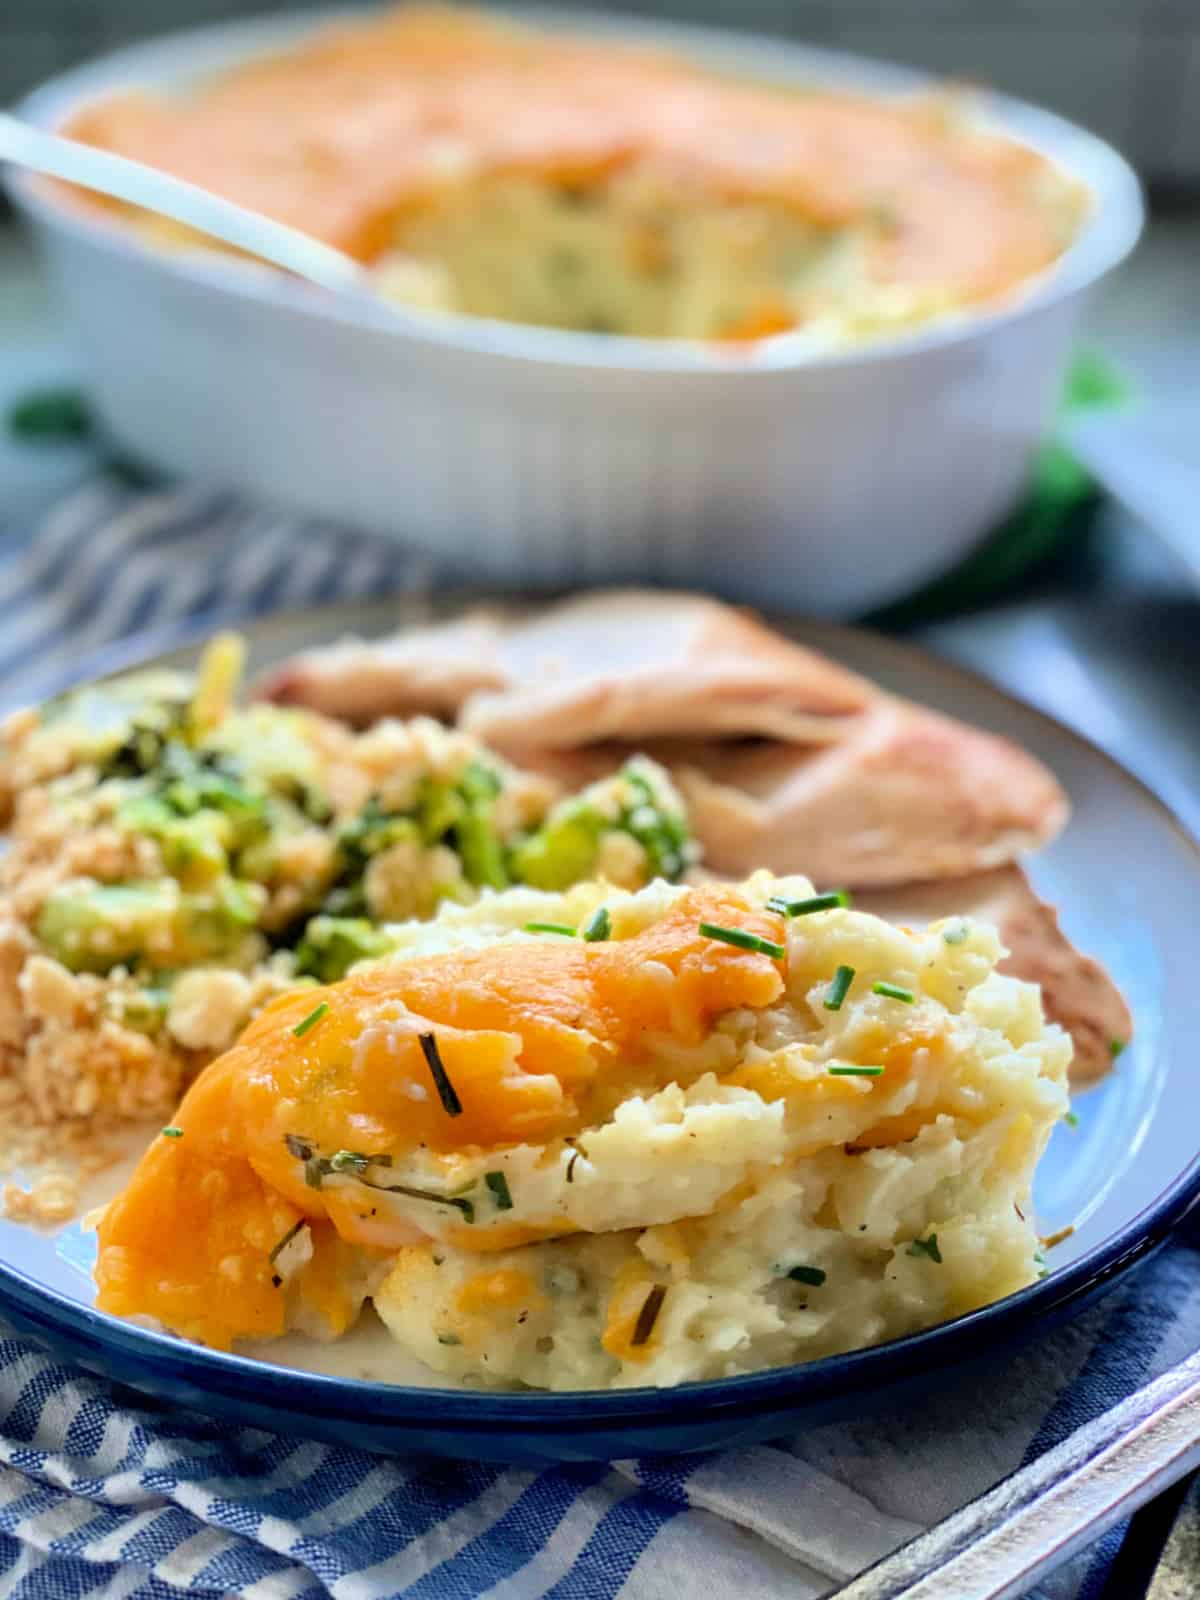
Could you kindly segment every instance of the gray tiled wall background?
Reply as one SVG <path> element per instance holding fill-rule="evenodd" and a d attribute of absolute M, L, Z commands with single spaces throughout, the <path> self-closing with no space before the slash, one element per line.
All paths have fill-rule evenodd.
<path fill-rule="evenodd" d="M 837 46 L 979 80 L 1051 106 L 1098 131 L 1121 147 L 1150 179 L 1200 190 L 1200 0 L 610 0 L 609 7 L 643 15 L 718 22 Z M 9 101 L 56 69 L 139 36 L 249 13 L 289 10 L 288 0 L 0 0 L 0 104 Z"/>

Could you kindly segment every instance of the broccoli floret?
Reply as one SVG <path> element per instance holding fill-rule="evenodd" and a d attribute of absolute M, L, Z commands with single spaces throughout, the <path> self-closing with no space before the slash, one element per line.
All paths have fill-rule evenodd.
<path fill-rule="evenodd" d="M 166 869 L 189 887 L 197 887 L 235 869 L 242 876 L 255 876 L 243 869 L 240 857 L 262 846 L 283 819 L 276 814 L 286 805 L 252 788 L 219 757 L 197 753 L 172 740 L 162 747 L 154 773 L 136 784 L 116 812 L 116 822 L 128 832 L 148 836 L 158 843 Z"/>
<path fill-rule="evenodd" d="M 555 808 L 545 823 L 510 853 L 509 870 L 516 881 L 546 891 L 560 891 L 592 875 L 602 834 L 612 824 L 586 799 L 569 800 Z"/>
<path fill-rule="evenodd" d="M 152 838 L 157 842 L 167 871 L 184 883 L 195 886 L 208 882 L 229 871 L 229 851 L 234 843 L 234 831 L 227 817 L 214 811 L 202 811 L 190 816 L 177 815 L 161 796 L 134 796 L 117 811 L 117 821 L 127 831 Z"/>
<path fill-rule="evenodd" d="M 325 900 L 325 911 L 336 917 L 360 917 L 367 909 L 363 878 L 370 860 L 403 840 L 428 850 L 441 843 L 458 853 L 463 878 L 474 887 L 506 888 L 509 882 L 503 846 L 495 827 L 495 802 L 502 786 L 499 777 L 479 761 L 470 763 L 455 784 L 426 779 L 411 810 L 399 814 L 388 811 L 378 796 L 372 796 L 359 814 L 341 829 L 337 840 L 340 865 L 337 882 Z M 449 885 L 440 894 L 453 892 Z"/>
<path fill-rule="evenodd" d="M 84 879 L 63 884 L 46 899 L 35 926 L 38 938 L 61 963 L 73 971 L 105 973 L 117 966 L 168 969 L 228 955 L 257 924 L 263 903 L 262 890 L 229 878 L 218 880 L 206 893 L 186 893 L 173 878 L 108 886 Z"/>
<path fill-rule="evenodd" d="M 294 954 L 297 974 L 313 976 L 323 983 L 339 980 L 356 962 L 385 955 L 395 947 L 393 940 L 383 931 L 362 918 L 346 918 L 323 915 L 310 919 Z"/>
<path fill-rule="evenodd" d="M 540 828 L 514 849 L 508 862 L 514 879 L 544 890 L 560 891 L 593 875 L 604 836 L 625 832 L 641 847 L 647 861 L 647 877 L 679 878 L 696 856 L 680 803 L 664 771 L 644 758 L 633 758 L 614 777 L 594 783 L 578 795 L 557 805 Z"/>
<path fill-rule="evenodd" d="M 500 778 L 480 762 L 474 761 L 468 765 L 458 783 L 457 790 L 461 811 L 453 831 L 464 874 L 471 884 L 500 890 L 509 886 L 510 879 L 505 864 L 504 851 L 495 826 L 495 802 L 501 790 Z"/>
<path fill-rule="evenodd" d="M 164 720 L 157 717 L 141 716 L 132 723 L 127 735 L 103 761 L 100 769 L 102 777 L 138 777 L 149 773 L 157 767 L 172 733 Z"/>
<path fill-rule="evenodd" d="M 503 848 L 495 832 L 490 815 L 486 812 L 468 810 L 455 827 L 455 838 L 464 876 L 472 885 L 500 890 L 508 887 L 510 881 L 505 864 Z"/>
<path fill-rule="evenodd" d="M 202 740 L 200 747 L 205 761 L 214 761 L 223 770 L 234 772 L 257 791 L 291 800 L 308 812 L 307 800 L 326 821 L 330 811 L 322 789 L 326 763 L 313 739 L 306 714 L 272 706 L 254 705 L 231 713 Z"/>
<path fill-rule="evenodd" d="M 335 882 L 324 900 L 324 909 L 331 916 L 339 919 L 360 917 L 367 909 L 363 876 L 371 859 L 401 841 L 421 842 L 420 830 L 412 817 L 388 813 L 376 796 L 372 796 L 360 812 L 339 830 L 336 841 L 339 866 Z"/>
<path fill-rule="evenodd" d="M 411 814 L 413 822 L 419 829 L 423 842 L 431 846 L 445 839 L 460 821 L 465 809 L 463 797 L 455 787 L 442 781 L 426 778 L 421 782 L 416 803 Z"/>
<path fill-rule="evenodd" d="M 630 834 L 645 850 L 654 876 L 676 880 L 697 857 L 698 851 L 689 833 L 682 805 L 663 770 L 644 758 L 635 757 L 622 768 L 619 778 L 626 791 L 622 798 L 619 827 Z"/>
<path fill-rule="evenodd" d="M 189 817 L 205 811 L 216 812 L 227 818 L 234 831 L 234 845 L 240 848 L 260 840 L 269 830 L 269 796 L 248 781 L 231 758 L 210 752 L 196 754 L 182 746 L 172 745 L 164 753 L 158 792 L 164 804 L 178 816 Z"/>
<path fill-rule="evenodd" d="M 339 831 L 338 848 L 350 876 L 360 876 L 371 858 L 402 840 L 417 840 L 420 834 L 413 817 L 387 812 L 376 796 L 372 796 L 361 811 Z"/>

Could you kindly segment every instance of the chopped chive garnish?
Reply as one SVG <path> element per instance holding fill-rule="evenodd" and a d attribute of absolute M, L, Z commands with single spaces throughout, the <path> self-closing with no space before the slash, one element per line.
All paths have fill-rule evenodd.
<path fill-rule="evenodd" d="M 305 1219 L 300 1217 L 284 1234 L 276 1243 L 270 1252 L 268 1258 L 268 1262 L 273 1265 L 286 1246 L 296 1237 L 305 1224 Z"/>
<path fill-rule="evenodd" d="M 327 1002 L 321 1002 L 317 1007 L 292 1029 L 293 1036 L 302 1037 L 314 1027 L 329 1011 L 329 1006 Z"/>
<path fill-rule="evenodd" d="M 462 1112 L 462 1104 L 443 1064 L 435 1037 L 432 1032 L 425 1032 L 418 1035 L 422 1051 L 431 1073 L 443 1107 L 449 1116 L 459 1116 Z"/>
<path fill-rule="evenodd" d="M 349 1171 L 361 1174 L 374 1158 L 363 1153 L 343 1149 L 336 1152 L 329 1159 L 328 1165 L 331 1172 L 337 1173 Z"/>
<path fill-rule="evenodd" d="M 445 1195 L 415 1187 L 403 1185 L 369 1184 L 366 1186 L 387 1193 L 392 1193 L 429 1203 L 456 1208 L 461 1211 L 466 1222 L 473 1223 L 475 1215 L 474 1202 L 462 1197 Z"/>
<path fill-rule="evenodd" d="M 784 946 L 743 929 L 723 926 L 701 921 L 699 925 L 699 932 L 704 936 L 743 949 L 766 955 L 774 959 L 782 959 L 785 954 Z"/>
<path fill-rule="evenodd" d="M 789 917 L 797 917 L 833 909 L 847 907 L 850 903 L 850 895 L 844 891 L 834 891 L 796 900 L 786 900 L 778 896 L 773 896 L 767 903 L 767 908 Z"/>
<path fill-rule="evenodd" d="M 909 1245 L 906 1252 L 909 1256 L 924 1256 L 938 1264 L 942 1264 L 943 1259 L 938 1244 L 938 1238 L 936 1232 L 930 1234 L 927 1239 L 914 1239 Z"/>
<path fill-rule="evenodd" d="M 303 1163 L 305 1183 L 316 1190 L 322 1187 L 324 1178 L 331 1170 L 330 1163 L 318 1155 L 311 1141 L 293 1134 L 286 1134 L 283 1139 L 289 1154 L 299 1161 Z"/>
<path fill-rule="evenodd" d="M 786 1274 L 787 1278 L 793 1281 L 812 1286 L 821 1286 L 826 1280 L 827 1274 L 823 1269 L 804 1265 L 799 1265 L 791 1267 Z"/>
<path fill-rule="evenodd" d="M 489 1171 L 484 1176 L 485 1184 L 492 1194 L 494 1198 L 496 1209 L 504 1211 L 513 1209 L 513 1202 L 505 1174 L 501 1171 Z"/>
<path fill-rule="evenodd" d="M 1068 1111 L 1065 1115 L 1063 1119 L 1070 1128 L 1075 1129 L 1079 1127 L 1079 1119 L 1077 1114 L 1073 1111 Z"/>
<path fill-rule="evenodd" d="M 293 1134 L 286 1134 L 283 1140 L 291 1157 L 303 1163 L 305 1183 L 316 1190 L 322 1188 L 325 1178 L 331 1174 L 350 1173 L 366 1184 L 365 1171 L 370 1165 L 391 1166 L 391 1154 L 370 1154 L 342 1149 L 326 1159 L 318 1154 L 312 1141 Z"/>
<path fill-rule="evenodd" d="M 457 1335 L 450 1333 L 438 1333 L 437 1340 L 440 1345 L 451 1347 L 461 1345 L 461 1339 Z"/>
<path fill-rule="evenodd" d="M 174 1139 L 182 1138 L 183 1134 L 183 1130 L 177 1126 L 172 1125 L 161 1128 L 162 1136 Z"/>
<path fill-rule="evenodd" d="M 549 922 L 539 922 L 535 921 L 524 924 L 524 931 L 532 933 L 543 933 L 574 937 L 576 932 L 575 928 L 567 925 Z"/>
<path fill-rule="evenodd" d="M 877 1077 L 882 1075 L 885 1068 L 881 1065 L 832 1064 L 827 1068 L 828 1074 L 836 1076 L 844 1076 Z"/>
<path fill-rule="evenodd" d="M 607 907 L 601 906 L 592 915 L 584 925 L 581 931 L 582 937 L 586 942 L 598 942 L 608 940 L 611 935 L 611 919 Z"/>
<path fill-rule="evenodd" d="M 657 1283 L 650 1289 L 640 1310 L 630 1342 L 635 1347 L 645 1344 L 651 1335 L 667 1293 L 667 1287 Z"/>
<path fill-rule="evenodd" d="M 1116 1060 L 1123 1052 L 1127 1048 L 1128 1041 L 1114 1038 L 1109 1040 L 1108 1047 L 1111 1059 Z"/>
<path fill-rule="evenodd" d="M 840 965 L 836 970 L 824 1000 L 824 1007 L 832 1011 L 840 1010 L 846 998 L 855 975 L 855 969 L 847 965 Z"/>
<path fill-rule="evenodd" d="M 966 923 L 960 922 L 955 926 L 945 929 L 942 936 L 945 943 L 949 945 L 956 946 L 965 943 L 969 934 L 969 928 Z"/>
<path fill-rule="evenodd" d="M 884 981 L 873 983 L 872 992 L 879 995 L 895 999 L 904 1003 L 911 1004 L 915 1002 L 915 995 L 913 991 L 904 987 Z"/>

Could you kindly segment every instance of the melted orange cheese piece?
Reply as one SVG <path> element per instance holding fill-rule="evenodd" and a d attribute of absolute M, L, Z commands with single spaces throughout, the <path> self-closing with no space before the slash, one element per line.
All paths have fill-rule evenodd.
<path fill-rule="evenodd" d="M 416 7 L 327 31 L 286 55 L 255 61 L 188 96 L 166 101 L 135 92 L 85 107 L 68 127 L 73 137 L 155 165 L 370 260 L 394 244 L 400 224 L 464 175 L 531 175 L 571 188 L 638 165 L 698 197 L 776 202 L 826 230 L 847 227 L 886 210 L 893 223 L 875 248 L 874 267 L 883 280 L 944 291 L 957 301 L 992 298 L 1048 265 L 1064 247 L 1055 223 L 1034 200 L 1035 180 L 1053 170 L 1041 155 L 1002 137 L 964 132 L 934 103 L 889 102 L 833 93 L 790 93 L 720 77 L 667 54 L 497 26 L 472 14 Z M 741 330 L 737 337 L 757 338 L 791 325 L 791 318 Z"/>
<path fill-rule="evenodd" d="M 298 1219 L 313 1222 L 314 1251 L 328 1238 L 372 1245 L 371 1221 L 342 1189 L 310 1186 L 287 1138 L 300 1138 L 325 1155 L 344 1149 L 403 1157 L 420 1146 L 444 1153 L 561 1140 L 586 1124 L 589 1095 L 615 1092 L 625 1059 L 636 1057 L 639 1034 L 649 1031 L 697 1044 L 716 1016 L 733 1008 L 768 1006 L 784 991 L 779 962 L 701 936 L 699 921 L 738 926 L 779 941 L 781 918 L 749 907 L 731 888 L 708 887 L 685 894 L 662 919 L 629 940 L 512 943 L 421 958 L 363 972 L 332 986 L 288 993 L 265 1008 L 230 1051 L 204 1069 L 174 1117 L 181 1137 L 155 1139 L 123 1194 L 107 1209 L 99 1228 L 98 1305 L 119 1315 L 146 1314 L 192 1339 L 226 1348 L 237 1338 L 270 1336 L 284 1331 L 285 1300 L 268 1255 Z M 452 1116 L 441 1102 L 420 1044 L 420 1033 L 432 1031 L 462 1112 Z M 298 1038 L 293 1029 L 322 1003 L 328 1010 Z M 476 1247 L 470 1226 L 454 1230 L 455 1245 Z M 345 1311 L 324 1306 L 327 1320 L 344 1327 Z"/>
<path fill-rule="evenodd" d="M 485 1316 L 499 1308 L 540 1304 L 543 1298 L 529 1273 L 512 1267 L 479 1273 L 466 1282 L 458 1292 L 455 1299 L 455 1309 L 468 1317 L 480 1314 Z"/>
<path fill-rule="evenodd" d="M 654 1288 L 654 1278 L 641 1262 L 629 1261 L 619 1271 L 607 1305 L 604 1331 L 600 1337 L 604 1349 L 617 1360 L 624 1362 L 644 1362 L 654 1353 L 655 1329 L 653 1325 L 644 1338 L 638 1339 L 639 1326 L 647 1298 Z"/>

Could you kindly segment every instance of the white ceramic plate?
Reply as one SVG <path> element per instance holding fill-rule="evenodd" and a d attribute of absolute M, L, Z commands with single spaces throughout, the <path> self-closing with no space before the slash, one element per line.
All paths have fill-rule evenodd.
<path fill-rule="evenodd" d="M 1065 931 L 1106 965 L 1126 993 L 1136 1017 L 1136 1038 L 1105 1083 L 1077 1100 L 1078 1126 L 1057 1129 L 1038 1175 L 1036 1198 L 1043 1232 L 1074 1224 L 1075 1234 L 1052 1251 L 1046 1280 L 998 1304 L 926 1333 L 844 1357 L 742 1378 L 690 1385 L 683 1405 L 677 1391 L 638 1390 L 609 1395 L 487 1395 L 430 1389 L 410 1363 L 388 1385 L 346 1378 L 367 1368 L 374 1352 L 369 1330 L 331 1356 L 316 1346 L 275 1349 L 269 1362 L 219 1355 L 100 1316 L 91 1309 L 92 1239 L 75 1223 L 54 1237 L 0 1221 L 0 1301 L 15 1318 L 77 1361 L 174 1399 L 252 1421 L 388 1449 L 422 1447 L 450 1454 L 534 1459 L 620 1455 L 649 1450 L 700 1448 L 764 1437 L 803 1418 L 825 1419 L 873 1394 L 1014 1340 L 1080 1304 L 1159 1243 L 1200 1191 L 1193 1057 L 1200 1032 L 1200 985 L 1195 974 L 1195 908 L 1200 902 L 1200 850 L 1149 792 L 1104 754 L 1053 721 L 957 668 L 878 636 L 806 624 L 788 630 L 889 687 L 1017 740 L 1051 766 L 1071 794 L 1075 814 L 1064 835 L 1034 860 L 1031 874 L 1039 890 L 1060 907 Z M 303 645 L 395 626 L 397 602 L 279 618 L 248 628 L 254 670 Z M 112 654 L 95 665 L 96 675 L 132 664 Z M 332 1375 L 316 1378 L 287 1369 L 280 1357 Z M 191 647 L 171 651 L 172 664 L 192 658 Z"/>

